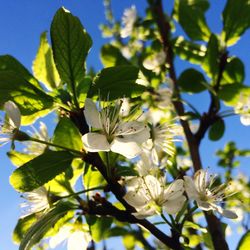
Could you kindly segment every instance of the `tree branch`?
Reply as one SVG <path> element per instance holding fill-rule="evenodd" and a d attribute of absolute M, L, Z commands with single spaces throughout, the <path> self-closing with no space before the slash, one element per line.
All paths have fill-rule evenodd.
<path fill-rule="evenodd" d="M 169 75 L 172 80 L 174 84 L 174 99 L 173 103 L 176 111 L 181 118 L 185 112 L 183 104 L 178 100 L 181 100 L 180 92 L 178 87 L 174 64 L 174 59 L 173 50 L 169 38 L 171 33 L 170 26 L 169 22 L 165 18 L 162 4 L 162 0 L 157 0 L 150 4 L 158 27 L 160 34 L 162 42 L 163 48 L 166 54 L 166 62 L 169 68 Z M 216 121 L 217 117 L 215 115 L 211 120 L 210 112 L 208 117 L 205 115 L 201 121 L 200 127 L 196 135 L 196 136 L 192 133 L 189 125 L 187 121 L 181 120 L 180 121 L 184 131 L 187 141 L 191 157 L 195 171 L 202 169 L 202 164 L 200 156 L 199 148 L 200 142 L 209 127 Z M 208 226 L 212 239 L 215 250 L 228 250 L 228 246 L 223 235 L 221 225 L 219 220 L 212 214 L 205 213 L 206 221 L 207 219 Z M 221 68 L 219 72 L 218 79 L 216 85 L 219 90 L 219 83 L 221 79 L 224 68 Z M 212 104 L 212 108 L 213 106 L 216 104 Z"/>

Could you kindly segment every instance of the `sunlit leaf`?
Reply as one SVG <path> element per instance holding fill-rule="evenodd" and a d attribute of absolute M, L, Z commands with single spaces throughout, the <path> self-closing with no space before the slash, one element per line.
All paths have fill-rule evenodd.
<path fill-rule="evenodd" d="M 224 10 L 222 15 L 223 19 L 223 23 L 224 27 L 223 28 L 222 36 L 224 40 L 228 46 L 234 45 L 240 38 L 240 37 L 250 26 L 250 2 L 247 0 L 227 0 L 227 2 Z"/>
<path fill-rule="evenodd" d="M 208 41 L 210 35 L 210 31 L 206 22 L 205 15 L 204 15 L 206 11 L 209 7 L 209 2 L 206 0 L 177 0 L 175 1 L 174 12 L 174 17 L 180 24 L 188 36 L 193 40 L 201 40 Z"/>
<path fill-rule="evenodd" d="M 13 151 L 8 152 L 7 154 L 11 161 L 13 165 L 17 166 L 18 167 L 28 162 L 36 157 L 36 155 L 33 155 L 20 152 L 12 150 Z"/>
<path fill-rule="evenodd" d="M 31 191 L 43 185 L 55 177 L 59 174 L 63 172 L 68 168 L 69 168 L 74 157 L 73 155 L 66 151 L 46 151 L 41 155 L 37 157 L 26 163 L 14 171 L 10 178 L 10 182 L 13 187 L 17 190 L 22 192 L 26 192 Z"/>
<path fill-rule="evenodd" d="M 249 250 L 250 248 L 250 231 L 247 231 L 242 237 L 237 247 L 237 250 Z"/>
<path fill-rule="evenodd" d="M 69 118 L 65 117 L 64 117 L 60 119 L 55 129 L 53 140 L 53 143 L 57 145 L 63 146 L 67 148 L 72 149 L 79 151 L 82 149 L 82 144 L 81 135 L 78 129 L 75 125 Z"/>
<path fill-rule="evenodd" d="M 32 122 L 40 117 L 40 115 L 44 115 L 51 111 L 53 103 L 53 98 L 42 91 L 17 74 L 13 71 L 0 71 L 0 107 L 2 108 L 4 103 L 10 100 L 14 101 L 18 106 L 21 112 L 22 116 L 22 124 L 28 124 Z"/>
<path fill-rule="evenodd" d="M 51 35 L 53 54 L 56 66 L 60 76 L 63 82 L 67 84 L 70 90 L 74 93 L 77 84 L 83 80 L 85 73 L 85 63 L 87 55 L 92 45 L 92 41 L 90 37 L 83 27 L 79 19 L 71 14 L 69 11 L 61 7 L 56 13 L 53 19 L 51 26 Z"/>
<path fill-rule="evenodd" d="M 35 60 L 33 61 L 33 65 L 32 67 L 35 77 L 40 81 L 45 84 L 45 85 L 48 90 L 52 90 L 59 86 L 60 80 L 60 78 L 56 68 L 55 65 L 52 53 L 52 50 L 49 44 L 46 36 L 47 34 L 45 31 L 43 34 L 42 32 L 40 39 L 40 43 Z"/>
<path fill-rule="evenodd" d="M 28 250 L 34 245 L 40 241 L 43 237 L 55 224 L 55 223 L 65 215 L 66 215 L 68 211 L 72 210 L 75 206 L 71 203 L 67 202 L 59 202 L 54 208 L 47 213 L 42 216 L 36 223 L 31 226 L 23 238 L 19 247 L 19 250 Z"/>
<path fill-rule="evenodd" d="M 108 96 L 110 101 L 111 100 L 124 97 L 134 97 L 139 95 L 143 93 L 146 89 L 146 87 L 137 83 L 140 77 L 138 68 L 133 66 L 117 66 L 115 67 L 105 68 L 98 74 L 94 80 L 94 83 L 90 90 L 88 94 L 89 97 L 92 97 L 96 95 L 101 95 L 103 99 L 107 99 Z"/>

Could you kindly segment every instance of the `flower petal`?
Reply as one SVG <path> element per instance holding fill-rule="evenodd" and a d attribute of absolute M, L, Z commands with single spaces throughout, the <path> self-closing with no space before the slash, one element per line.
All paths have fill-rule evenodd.
<path fill-rule="evenodd" d="M 184 183 L 182 179 L 179 179 L 175 181 L 169 185 L 167 189 L 164 190 L 164 198 L 166 198 L 168 200 L 175 200 L 181 196 L 183 195 L 184 189 Z"/>
<path fill-rule="evenodd" d="M 186 200 L 186 197 L 183 195 L 182 195 L 176 199 L 172 200 L 169 200 L 163 204 L 163 207 L 168 214 L 175 214 L 179 212 L 182 208 Z"/>
<path fill-rule="evenodd" d="M 185 190 L 189 198 L 190 199 L 194 199 L 194 200 L 198 199 L 199 195 L 197 190 L 195 186 L 195 184 L 192 178 L 188 176 L 184 176 L 184 184 Z"/>
<path fill-rule="evenodd" d="M 85 104 L 84 113 L 86 121 L 88 125 L 94 128 L 101 129 L 102 129 L 102 126 L 100 120 L 100 114 L 97 109 L 96 106 L 96 105 L 91 99 L 87 98 L 86 97 Z"/>
<path fill-rule="evenodd" d="M 214 210 L 214 206 L 213 206 L 209 203 L 204 201 L 198 200 L 196 200 L 197 204 L 200 209 L 205 211 Z"/>
<path fill-rule="evenodd" d="M 86 250 L 90 241 L 91 241 L 91 237 L 90 234 L 82 231 L 75 231 L 77 232 L 73 232 L 68 239 L 67 246 L 67 250 Z"/>
<path fill-rule="evenodd" d="M 123 198 L 125 198 L 123 199 L 132 206 L 138 209 L 139 209 L 144 206 L 148 204 L 149 200 L 145 193 L 144 193 L 142 189 L 139 191 L 131 191 L 127 192 Z"/>
<path fill-rule="evenodd" d="M 6 101 L 4 105 L 4 109 L 10 120 L 10 125 L 14 127 L 19 128 L 21 124 L 21 114 L 19 109 L 14 102 L 10 101 Z"/>
<path fill-rule="evenodd" d="M 156 211 L 154 207 L 145 207 L 141 209 L 137 212 L 135 213 L 131 213 L 138 219 L 143 219 L 145 218 L 153 215 L 156 214 Z"/>
<path fill-rule="evenodd" d="M 145 190 L 146 188 L 148 193 L 149 191 L 149 194 L 151 198 L 151 199 L 156 200 L 158 199 L 162 192 L 162 188 L 160 182 L 155 177 L 151 175 L 148 175 L 144 178 L 145 182 L 145 186 L 146 184 Z"/>
<path fill-rule="evenodd" d="M 106 151 L 110 151 L 110 145 L 107 140 L 106 138 L 107 137 L 103 135 L 98 133 L 88 133 L 82 136 L 82 141 L 84 146 L 87 151 L 92 152 Z"/>
<path fill-rule="evenodd" d="M 111 151 L 118 153 L 124 156 L 129 159 L 135 158 L 137 156 L 141 153 L 141 149 L 137 143 L 132 141 L 130 142 L 124 141 L 124 139 L 122 138 L 115 138 L 111 144 Z"/>

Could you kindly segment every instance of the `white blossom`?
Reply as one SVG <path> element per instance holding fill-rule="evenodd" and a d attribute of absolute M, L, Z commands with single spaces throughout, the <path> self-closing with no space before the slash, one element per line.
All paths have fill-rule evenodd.
<path fill-rule="evenodd" d="M 245 96 L 241 95 L 239 101 L 235 107 L 235 112 L 236 114 L 240 114 L 240 120 L 243 125 L 248 126 L 250 125 L 250 97 Z"/>
<path fill-rule="evenodd" d="M 148 57 L 143 61 L 143 65 L 146 69 L 151 70 L 156 73 L 159 74 L 161 69 L 161 65 L 163 65 L 164 64 L 166 59 L 166 55 L 164 51 L 161 51 L 157 53 Z"/>
<path fill-rule="evenodd" d="M 25 200 L 26 201 L 20 204 L 22 205 L 20 205 L 23 210 L 22 213 L 23 213 L 23 217 L 27 216 L 27 215 L 39 212 L 50 207 L 49 202 L 49 195 L 45 187 L 42 186 L 30 192 L 27 192 L 22 195 L 22 196 Z"/>
<path fill-rule="evenodd" d="M 227 188 L 227 184 L 223 184 L 215 186 L 214 184 L 217 177 L 213 174 L 209 174 L 207 170 L 200 170 L 195 173 L 194 179 L 188 176 L 184 176 L 184 184 L 186 192 L 189 198 L 196 201 L 199 208 L 206 211 L 210 210 L 215 211 L 228 218 L 235 219 L 237 218 L 237 214 L 232 211 L 223 208 L 216 204 L 223 201 L 226 197 L 225 193 Z"/>
<path fill-rule="evenodd" d="M 86 250 L 90 241 L 91 241 L 91 237 L 89 233 L 83 230 L 80 230 L 79 226 L 74 228 L 74 226 L 72 225 L 65 225 L 60 229 L 58 233 L 49 240 L 49 244 L 50 248 L 54 248 L 56 247 L 63 242 L 67 240 L 67 250 Z"/>
<path fill-rule="evenodd" d="M 163 182 L 162 179 L 158 179 L 152 175 L 148 175 L 144 177 L 138 177 L 136 182 L 134 179 L 134 188 L 129 190 L 123 198 L 138 211 L 132 214 L 137 218 L 140 219 L 157 214 L 162 213 L 164 209 L 168 214 L 174 214 L 178 212 L 182 207 L 186 199 L 183 194 L 184 190 L 183 184 L 183 180 L 177 180 L 172 183 L 166 188 Z"/>
<path fill-rule="evenodd" d="M 123 14 L 122 21 L 123 27 L 121 29 L 120 34 L 122 38 L 124 38 L 128 37 L 132 34 L 134 23 L 135 23 L 137 18 L 137 13 L 136 8 L 134 5 L 129 8 L 125 9 Z"/>
<path fill-rule="evenodd" d="M 90 152 L 111 151 L 121 154 L 129 159 L 137 156 L 141 153 L 141 149 L 140 144 L 146 141 L 150 136 L 148 127 L 144 123 L 136 121 L 122 121 L 120 117 L 120 113 L 122 102 L 118 103 L 114 106 L 108 106 L 98 111 L 96 105 L 91 99 L 87 98 L 85 102 L 85 108 L 84 112 L 87 123 L 93 128 L 97 130 L 94 132 L 90 132 L 86 134 L 82 137 L 83 144 L 86 150 Z"/>
<path fill-rule="evenodd" d="M 173 143 L 180 140 L 175 137 L 182 135 L 182 131 L 180 126 L 178 124 L 174 124 L 162 123 L 158 122 L 156 123 L 151 125 L 151 137 L 147 142 L 143 143 L 143 148 L 146 150 L 150 150 L 152 154 L 152 159 L 155 164 L 159 164 L 160 162 L 160 155 L 164 152 L 171 156 L 174 154 L 175 148 Z"/>
<path fill-rule="evenodd" d="M 19 129 L 21 124 L 21 114 L 19 109 L 14 102 L 10 101 L 9 101 L 4 104 L 4 110 L 6 113 L 6 117 L 4 122 L 0 126 L 0 146 L 1 144 L 3 145 L 10 141 L 11 141 L 14 139 L 15 135 Z"/>

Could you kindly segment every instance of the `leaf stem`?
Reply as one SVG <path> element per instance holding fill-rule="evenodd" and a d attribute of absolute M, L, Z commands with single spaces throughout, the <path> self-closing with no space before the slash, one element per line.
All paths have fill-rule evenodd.
<path fill-rule="evenodd" d="M 56 144 L 49 142 L 45 141 L 32 137 L 28 138 L 32 141 L 43 144 L 50 146 L 57 147 L 55 148 L 60 148 L 65 150 L 70 151 L 76 154 L 81 157 L 82 157 L 84 153 L 80 151 L 75 150 L 70 148 L 67 148 L 67 147 Z"/>

